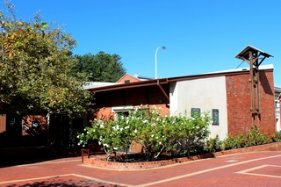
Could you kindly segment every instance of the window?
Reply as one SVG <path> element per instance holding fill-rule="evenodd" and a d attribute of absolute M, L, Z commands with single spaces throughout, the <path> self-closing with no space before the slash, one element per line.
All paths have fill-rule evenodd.
<path fill-rule="evenodd" d="M 131 111 L 127 110 L 128 111 L 123 110 L 125 111 L 120 111 L 116 112 L 117 116 L 129 117 L 127 116 L 129 116 L 129 112 Z"/>
<path fill-rule="evenodd" d="M 126 117 L 128 117 L 129 116 L 131 112 L 135 111 L 137 108 L 133 106 L 124 106 L 120 107 L 113 107 L 112 110 L 115 114 L 114 118 L 115 116 L 115 120 L 116 119 L 121 116 Z M 138 108 L 138 111 L 142 111 L 142 113 L 147 112 L 145 111 L 149 111 L 149 108 L 144 106 L 142 108 Z"/>
<path fill-rule="evenodd" d="M 191 108 L 191 117 L 200 116 L 201 114 L 200 108 Z"/>
<path fill-rule="evenodd" d="M 132 106 L 121 106 L 117 107 L 113 107 L 112 109 L 112 112 L 115 114 L 114 117 L 116 119 L 121 116 L 125 117 L 129 116 L 129 113 L 134 110 L 134 107 Z"/>
<path fill-rule="evenodd" d="M 219 110 L 217 109 L 212 109 L 212 121 L 213 121 L 212 125 L 219 125 Z"/>

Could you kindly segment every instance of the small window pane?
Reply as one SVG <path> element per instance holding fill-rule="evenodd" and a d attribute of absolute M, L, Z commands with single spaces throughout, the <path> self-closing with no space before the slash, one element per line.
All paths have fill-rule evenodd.
<path fill-rule="evenodd" d="M 217 109 L 212 109 L 212 115 L 213 125 L 219 125 L 219 110 Z"/>
<path fill-rule="evenodd" d="M 118 116 L 128 117 L 129 115 L 129 111 L 123 111 L 121 112 L 122 111 L 118 112 L 117 113 Z"/>
<path fill-rule="evenodd" d="M 200 116 L 201 114 L 200 108 L 191 108 L 191 117 Z"/>

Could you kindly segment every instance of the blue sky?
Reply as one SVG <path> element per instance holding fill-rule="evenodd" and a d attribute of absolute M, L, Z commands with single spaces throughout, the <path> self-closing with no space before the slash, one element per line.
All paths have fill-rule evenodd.
<path fill-rule="evenodd" d="M 159 46 L 165 45 L 167 49 L 158 51 L 158 77 L 166 77 L 196 74 L 235 68 L 242 62 L 234 57 L 247 45 L 251 45 L 261 49 L 275 56 L 266 60 L 263 64 L 274 64 L 274 71 L 275 85 L 281 86 L 281 1 L 275 0 L 177 0 L 86 0 L 82 1 L 74 0 L 13 0 L 18 18 L 29 20 L 33 17 L 34 13 L 40 11 L 43 20 L 63 28 L 64 32 L 71 34 L 77 43 L 74 53 L 78 54 L 95 53 L 102 51 L 112 54 L 119 54 L 122 58 L 122 62 L 128 73 L 133 74 L 139 74 L 150 77 L 154 77 L 154 57 L 155 49 Z M 247 66 L 245 61 L 241 67 Z M 3 2 L 0 7 L 3 9 Z"/>

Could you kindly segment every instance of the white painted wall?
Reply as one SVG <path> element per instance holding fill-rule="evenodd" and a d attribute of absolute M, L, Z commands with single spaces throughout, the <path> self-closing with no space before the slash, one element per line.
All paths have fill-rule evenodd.
<path fill-rule="evenodd" d="M 226 88 L 226 84 L 225 75 L 220 77 L 205 78 L 193 80 L 180 81 L 173 83 L 170 87 L 170 111 L 171 115 L 185 115 L 190 116 L 191 112 L 191 108 L 201 108 L 201 114 L 207 112 L 211 115 L 212 109 L 219 109 L 219 125 L 217 126 L 211 124 L 209 125 L 210 133 L 210 137 L 215 137 L 217 134 L 221 140 L 227 137 L 227 103 Z"/>

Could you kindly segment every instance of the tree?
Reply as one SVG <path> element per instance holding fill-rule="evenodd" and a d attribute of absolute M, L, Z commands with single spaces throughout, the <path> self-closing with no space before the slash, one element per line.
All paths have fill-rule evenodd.
<path fill-rule="evenodd" d="M 8 7 L 9 13 L 6 15 L 0 10 L 0 39 L 1 43 L 0 50 L 0 106 L 5 106 L 5 111 L 9 111 L 23 114 L 32 111 L 37 111 L 65 113 L 83 112 L 90 96 L 90 94 L 82 88 L 86 80 L 84 74 L 76 74 L 74 77 L 71 71 L 77 62 L 73 56 L 71 51 L 75 45 L 75 42 L 70 35 L 64 33 L 58 28 L 50 28 L 47 23 L 42 21 L 37 15 L 32 22 L 27 22 L 16 19 L 13 8 L 9 3 Z"/>
<path fill-rule="evenodd" d="M 122 65 L 120 56 L 115 54 L 111 55 L 103 52 L 100 52 L 95 55 L 93 54 L 80 55 L 76 55 L 77 60 L 78 58 L 79 64 L 74 68 L 74 72 L 79 72 L 86 73 L 88 77 L 88 81 L 112 82 L 116 82 L 119 78 L 125 74 L 125 70 Z"/>

